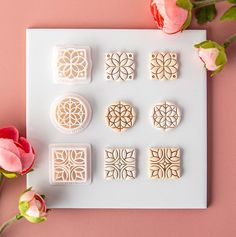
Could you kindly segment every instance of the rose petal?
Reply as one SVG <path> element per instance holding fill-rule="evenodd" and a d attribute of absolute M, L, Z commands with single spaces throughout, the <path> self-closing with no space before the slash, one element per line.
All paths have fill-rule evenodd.
<path fill-rule="evenodd" d="M 46 212 L 46 205 L 45 201 L 40 195 L 36 193 L 35 197 L 36 201 L 36 205 L 38 202 L 40 204 L 40 208 L 38 204 L 38 206 L 42 216 L 43 212 L 45 216 Z"/>
<path fill-rule="evenodd" d="M 16 172 L 18 173 L 22 172 L 22 165 L 20 160 L 19 157 L 12 152 L 8 150 L 6 150 L 2 148 L 0 148 L 0 167 L 6 171 L 12 172 Z"/>
<path fill-rule="evenodd" d="M 40 213 L 38 209 L 37 205 L 33 204 L 35 205 L 32 204 L 26 212 L 27 215 L 33 217 L 40 217 Z"/>
<path fill-rule="evenodd" d="M 19 202 L 30 202 L 34 197 L 36 193 L 34 191 L 30 190 L 31 191 L 27 191 L 21 195 Z"/>
<path fill-rule="evenodd" d="M 4 149 L 5 150 L 9 151 L 15 154 L 15 155 L 19 157 L 20 156 L 20 152 L 19 152 L 18 148 L 13 141 L 13 140 L 10 139 L 0 138 L 0 148 Z"/>
<path fill-rule="evenodd" d="M 154 0 L 153 3 L 156 4 L 157 8 L 157 10 L 161 16 L 164 20 L 163 25 L 163 29 L 162 29 L 165 33 L 170 34 L 176 33 L 182 30 L 182 28 L 184 24 L 188 17 L 188 11 L 176 5 L 176 0 Z"/>
<path fill-rule="evenodd" d="M 32 149 L 30 144 L 26 138 L 22 137 L 20 137 L 18 141 L 18 142 L 22 147 L 25 152 L 28 153 L 32 152 Z"/>
<path fill-rule="evenodd" d="M 20 158 L 22 166 L 22 174 L 24 174 L 28 172 L 32 167 L 34 163 L 35 159 L 35 155 L 32 153 L 26 153 L 22 150 L 19 147 L 20 154 L 21 152 Z"/>
<path fill-rule="evenodd" d="M 198 51 L 199 56 L 205 64 L 206 68 L 211 71 L 213 71 L 217 70 L 219 66 L 217 66 L 215 62 L 216 62 L 216 59 L 219 53 L 219 50 L 216 48 L 200 48 Z"/>
<path fill-rule="evenodd" d="M 4 138 L 13 139 L 14 141 L 18 141 L 19 136 L 19 132 L 18 131 L 15 127 L 11 126 L 13 127 L 0 128 L 0 138 Z"/>

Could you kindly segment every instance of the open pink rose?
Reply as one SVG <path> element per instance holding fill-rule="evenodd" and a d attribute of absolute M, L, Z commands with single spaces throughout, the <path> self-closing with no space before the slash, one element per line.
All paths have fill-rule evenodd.
<path fill-rule="evenodd" d="M 14 127 L 8 127 L 6 128 L 1 128 L 0 131 L 0 172 L 4 175 L 8 177 L 9 173 L 12 174 L 20 174 L 22 175 L 27 173 L 32 167 L 34 163 L 35 157 L 34 151 L 29 142 L 23 137 L 19 137 L 19 133 L 17 129 Z"/>
<path fill-rule="evenodd" d="M 30 188 L 30 189 L 26 190 L 20 197 L 19 202 L 19 207 L 20 215 L 24 217 L 29 221 L 33 223 L 38 223 L 46 220 L 46 213 L 47 211 L 45 201 L 42 196 L 37 193 Z"/>
<path fill-rule="evenodd" d="M 177 0 L 151 0 L 150 7 L 151 7 L 151 11 L 158 28 L 164 30 L 162 31 L 168 34 L 173 34 L 183 30 L 190 24 L 191 18 L 191 7 L 192 9 L 191 3 L 187 0 L 186 1 L 189 5 L 189 9 L 185 9 L 177 5 Z"/>

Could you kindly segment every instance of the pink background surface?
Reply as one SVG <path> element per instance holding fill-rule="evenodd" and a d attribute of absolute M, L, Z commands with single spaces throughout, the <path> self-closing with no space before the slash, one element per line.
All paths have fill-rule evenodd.
<path fill-rule="evenodd" d="M 131 236 L 139 237 L 144 236 L 152 237 L 157 236 L 168 237 L 177 236 L 206 237 L 210 236 L 219 237 L 236 237 L 236 188 L 235 184 L 236 178 L 236 152 L 235 148 L 236 134 L 235 118 L 236 114 L 234 102 L 236 98 L 236 44 L 230 48 L 228 56 L 230 61 L 225 68 L 225 70 L 213 79 L 208 78 L 208 196 L 209 209 L 203 210 L 75 210 L 60 209 L 51 211 L 47 222 L 37 225 L 31 224 L 24 220 L 19 221 L 11 228 L 6 231 L 3 237 L 32 236 L 36 237 L 49 236 L 81 236 L 85 237 L 100 236 L 106 237 Z M 15 125 L 20 129 L 21 134 L 25 136 L 25 28 L 34 27 L 60 28 L 64 27 L 75 28 L 155 28 L 148 6 L 148 0 L 23 0 L 0 0 L 0 11 L 0 83 L 1 87 L 0 100 L 0 126 Z M 0 195 L 0 222 L 10 217 L 16 213 L 18 196 L 25 189 L 25 177 L 21 177 L 15 180 L 10 180 L 5 183 Z M 208 30 L 208 37 L 221 42 L 236 30 L 235 22 L 227 22 L 219 25 L 219 18 L 212 23 L 205 26 Z M 226 8 L 227 4 L 219 4 L 219 14 Z M 191 28 L 200 28 L 194 21 Z"/>

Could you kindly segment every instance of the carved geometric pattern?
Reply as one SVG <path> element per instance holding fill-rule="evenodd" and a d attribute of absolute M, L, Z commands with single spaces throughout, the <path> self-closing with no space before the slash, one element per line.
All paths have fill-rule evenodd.
<path fill-rule="evenodd" d="M 70 47 L 68 48 L 58 48 L 57 51 L 57 79 L 58 81 L 73 82 L 80 81 L 84 81 L 88 80 L 88 76 L 90 69 L 91 65 L 90 58 L 90 50 L 88 47 L 82 48 L 76 48 Z"/>
<path fill-rule="evenodd" d="M 57 126 L 61 129 L 66 132 L 77 132 L 85 128 L 88 124 L 91 118 L 91 111 L 89 103 L 82 97 L 80 96 L 74 96 L 70 95 L 72 96 L 67 96 L 63 97 L 58 100 L 54 109 L 54 119 Z"/>
<path fill-rule="evenodd" d="M 114 130 L 120 132 L 126 131 L 129 128 L 133 126 L 136 118 L 136 115 L 134 109 L 130 104 L 120 101 L 117 103 L 115 103 L 111 105 L 107 108 L 106 116 L 106 120 L 107 126 L 112 128 Z"/>
<path fill-rule="evenodd" d="M 106 149 L 105 152 L 105 179 L 111 179 L 115 180 L 120 179 L 124 180 L 135 179 L 136 175 L 136 154 L 135 149 L 123 148 L 115 148 L 113 149 Z"/>
<path fill-rule="evenodd" d="M 181 119 L 181 115 L 180 110 L 176 105 L 169 102 L 160 102 L 162 103 L 158 103 L 153 109 L 152 115 L 153 123 L 156 128 L 162 129 L 166 131 L 177 127 L 179 124 Z"/>
<path fill-rule="evenodd" d="M 180 149 L 178 148 L 151 148 L 149 151 L 150 155 L 149 156 L 149 177 L 152 179 L 176 179 L 180 178 Z"/>
<path fill-rule="evenodd" d="M 134 54 L 129 52 L 125 52 L 119 53 L 121 52 L 117 52 L 113 53 L 107 53 L 105 57 L 105 65 L 106 79 L 110 80 L 119 81 L 133 80 L 134 78 L 135 63 L 134 62 Z"/>
<path fill-rule="evenodd" d="M 159 53 L 153 53 L 151 54 L 150 65 L 151 75 L 151 79 L 156 80 L 172 80 L 177 79 L 177 73 L 179 65 L 178 64 L 177 58 L 177 54 L 172 52 L 165 53 L 161 52 Z"/>
<path fill-rule="evenodd" d="M 84 147 L 73 148 L 63 147 L 58 147 L 56 148 L 52 148 L 52 151 L 51 156 L 53 166 L 52 167 L 52 182 L 55 183 L 69 183 L 86 182 L 87 180 L 87 149 Z"/>

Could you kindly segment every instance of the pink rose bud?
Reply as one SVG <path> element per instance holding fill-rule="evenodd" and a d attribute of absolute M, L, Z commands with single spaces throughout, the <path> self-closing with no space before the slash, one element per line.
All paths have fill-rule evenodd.
<path fill-rule="evenodd" d="M 46 209 L 46 205 L 44 200 L 42 196 L 38 194 L 29 188 L 20 196 L 19 203 L 19 207 L 20 215 L 24 217 L 30 222 L 34 223 L 38 223 L 42 222 L 46 220 L 46 214 L 47 210 Z"/>
<path fill-rule="evenodd" d="M 182 31 L 188 27 L 191 21 L 192 15 L 192 10 L 193 6 L 190 0 L 151 0 L 150 5 L 151 11 L 154 19 L 157 25 L 157 28 L 161 29 L 164 32 L 168 34 L 173 34 Z"/>
<path fill-rule="evenodd" d="M 227 61 L 227 57 L 225 52 L 225 48 L 217 43 L 213 41 L 207 40 L 195 45 L 196 48 L 198 48 L 198 54 L 200 58 L 203 62 L 207 70 L 214 72 L 211 74 L 214 75 L 222 70 Z"/>
<path fill-rule="evenodd" d="M 30 171 L 34 163 L 35 157 L 34 151 L 30 144 L 25 138 L 21 137 L 19 137 L 19 133 L 17 129 L 14 127 L 9 127 L 5 128 L 1 128 L 0 131 L 0 173 L 9 178 L 13 178 L 17 176 L 17 174 L 21 174 L 21 175 L 25 174 Z"/>

